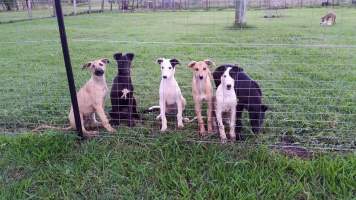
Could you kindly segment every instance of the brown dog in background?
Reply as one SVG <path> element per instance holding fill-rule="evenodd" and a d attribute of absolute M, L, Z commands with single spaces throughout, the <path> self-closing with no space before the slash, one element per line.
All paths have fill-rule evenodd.
<path fill-rule="evenodd" d="M 187 66 L 193 70 L 192 87 L 193 100 L 194 100 L 196 116 L 198 120 L 199 130 L 199 134 L 203 137 L 206 133 L 203 117 L 202 119 L 202 109 L 201 107 L 203 102 L 206 101 L 208 106 L 207 115 L 208 132 L 210 133 L 213 132 L 213 117 L 212 119 L 213 111 L 213 88 L 211 82 L 213 80 L 211 74 L 210 67 L 215 66 L 213 62 L 207 59 L 203 61 L 191 61 Z"/>
<path fill-rule="evenodd" d="M 320 25 L 323 26 L 331 26 L 335 24 L 336 22 L 336 13 L 334 12 L 330 12 L 328 13 L 324 16 L 321 19 Z"/>

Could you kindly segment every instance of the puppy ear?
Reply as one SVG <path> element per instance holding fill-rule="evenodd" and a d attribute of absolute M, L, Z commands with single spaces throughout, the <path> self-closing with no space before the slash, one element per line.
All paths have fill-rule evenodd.
<path fill-rule="evenodd" d="M 161 64 L 163 62 L 163 58 L 158 58 L 156 62 L 159 64 Z"/>
<path fill-rule="evenodd" d="M 174 59 L 170 59 L 170 62 L 173 67 L 176 67 L 174 66 L 181 63 L 177 60 L 178 59 L 173 58 Z"/>
<path fill-rule="evenodd" d="M 82 66 L 82 69 L 89 68 L 92 64 L 92 62 L 89 62 L 85 64 Z"/>
<path fill-rule="evenodd" d="M 268 110 L 268 106 L 267 106 L 263 104 L 262 106 L 261 104 L 261 108 L 263 112 L 266 112 Z"/>
<path fill-rule="evenodd" d="M 209 66 L 215 66 L 215 63 L 209 59 L 205 59 L 204 62 Z"/>
<path fill-rule="evenodd" d="M 129 60 L 132 61 L 133 60 L 135 55 L 132 53 L 127 53 L 126 55 Z"/>
<path fill-rule="evenodd" d="M 113 56 L 113 58 L 117 61 L 121 59 L 122 55 L 122 53 L 118 52 L 119 53 L 115 53 Z"/>
<path fill-rule="evenodd" d="M 189 66 L 191 68 L 195 66 L 196 62 L 197 61 L 192 61 L 188 64 L 188 68 Z"/>
<path fill-rule="evenodd" d="M 104 64 L 109 64 L 110 63 L 109 59 L 105 58 L 100 60 L 102 61 L 100 62 L 106 63 Z"/>

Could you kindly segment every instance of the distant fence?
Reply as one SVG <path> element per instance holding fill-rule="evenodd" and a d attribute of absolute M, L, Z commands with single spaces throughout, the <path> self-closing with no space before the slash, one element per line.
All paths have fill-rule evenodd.
<path fill-rule="evenodd" d="M 210 9 L 215 8 L 215 9 L 234 8 L 235 0 L 64 0 L 62 2 L 64 15 L 75 15 L 98 12 L 113 11 L 122 12 L 145 11 L 168 10 Z M 54 8 L 53 0 L 0 0 L 0 23 L 3 23 L 17 21 L 40 18 L 53 17 L 56 15 Z M 248 0 L 248 8 L 263 9 L 275 9 L 282 8 L 305 7 L 318 7 L 324 5 L 356 5 L 356 0 Z"/>

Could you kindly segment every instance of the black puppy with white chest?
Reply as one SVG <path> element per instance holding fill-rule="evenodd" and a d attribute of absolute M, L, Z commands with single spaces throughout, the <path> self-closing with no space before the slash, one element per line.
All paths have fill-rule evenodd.
<path fill-rule="evenodd" d="M 110 114 L 111 118 L 111 125 L 118 125 L 125 121 L 129 127 L 135 126 L 135 120 L 140 118 L 140 117 L 137 111 L 136 104 L 136 100 L 134 96 L 134 88 L 132 84 L 131 75 L 131 63 L 134 57 L 134 53 L 121 54 L 123 53 L 117 53 L 113 56 L 117 63 L 118 69 L 118 73 L 113 82 L 113 83 L 110 95 L 112 107 Z"/>
<path fill-rule="evenodd" d="M 238 102 L 236 109 L 236 131 L 239 137 L 242 127 L 241 119 L 243 110 L 246 109 L 249 113 L 249 118 L 252 130 L 255 134 L 260 132 L 261 128 L 262 128 L 265 116 L 265 112 L 267 111 L 268 107 L 262 103 L 262 92 L 258 83 L 247 75 L 242 68 L 236 65 L 225 64 L 220 66 L 213 71 L 213 76 L 216 87 L 218 87 L 221 81 L 220 78 L 227 68 L 231 67 L 230 75 L 235 81 L 234 87 Z"/>

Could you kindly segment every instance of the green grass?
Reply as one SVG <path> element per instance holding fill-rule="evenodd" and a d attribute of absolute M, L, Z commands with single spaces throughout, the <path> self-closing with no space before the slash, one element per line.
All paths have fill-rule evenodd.
<path fill-rule="evenodd" d="M 83 63 L 103 56 L 111 59 L 114 52 L 135 52 L 133 80 L 140 111 L 158 103 L 158 90 L 160 71 L 154 61 L 159 57 L 175 57 L 182 61 L 182 65 L 178 67 L 176 77 L 188 102 L 185 116 L 194 116 L 191 92 L 191 73 L 186 65 L 191 59 L 198 60 L 210 58 L 218 65 L 225 63 L 239 63 L 251 77 L 261 84 L 264 95 L 264 101 L 271 108 L 267 115 L 265 128 L 260 136 L 252 137 L 245 115 L 243 134 L 248 136 L 247 141 L 233 145 L 200 144 L 186 142 L 198 139 L 196 124 L 186 124 L 185 129 L 176 132 L 174 119 L 170 120 L 168 134 L 158 134 L 159 122 L 153 122 L 154 115 L 145 116 L 149 120 L 133 129 L 121 127 L 113 138 L 103 131 L 101 138 L 77 144 L 72 136 L 49 133 L 41 135 L 24 134 L 39 124 L 65 125 L 70 104 L 57 27 L 56 19 L 46 19 L 0 25 L 0 69 L 0 133 L 25 133 L 17 136 L 2 135 L 0 139 L 0 197 L 4 199 L 35 198 L 90 198 L 111 199 L 119 196 L 123 198 L 158 198 L 213 199 L 221 197 L 243 199 L 352 199 L 355 195 L 355 155 L 320 155 L 309 161 L 287 158 L 263 146 L 278 143 L 281 137 L 287 135 L 299 144 L 323 148 L 329 147 L 355 149 L 356 109 L 356 48 L 355 25 L 356 8 L 335 8 L 337 15 L 337 24 L 332 27 L 319 27 L 319 18 L 325 13 L 326 9 L 283 9 L 281 18 L 265 19 L 263 11 L 248 11 L 248 29 L 241 30 L 232 27 L 234 14 L 233 10 L 203 12 L 109 13 L 85 15 L 65 18 L 71 56 L 77 89 L 91 76 L 80 68 Z M 116 73 L 116 64 L 109 64 L 106 81 L 110 84 Z M 106 109 L 111 108 L 108 99 Z"/>
<path fill-rule="evenodd" d="M 138 140 L 132 140 L 121 136 L 114 139 L 101 139 L 88 141 L 78 144 L 72 137 L 61 134 L 45 134 L 43 135 L 26 135 L 15 137 L 0 137 L 0 194 L 2 199 L 23 199 L 27 198 L 44 199 L 143 199 L 283 199 L 352 199 L 355 195 L 356 160 L 354 155 L 318 155 L 312 160 L 291 159 L 262 147 L 252 148 L 248 145 L 222 145 L 186 143 L 183 136 L 178 134 L 167 135 L 154 141 Z"/>

